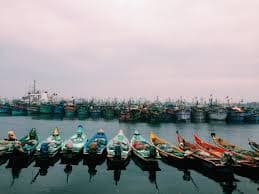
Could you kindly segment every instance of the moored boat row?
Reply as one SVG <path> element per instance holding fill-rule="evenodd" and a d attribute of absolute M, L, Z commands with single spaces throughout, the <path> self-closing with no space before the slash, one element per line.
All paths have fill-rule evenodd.
<path fill-rule="evenodd" d="M 150 134 L 150 142 L 147 140 L 136 130 L 129 141 L 121 129 L 109 142 L 104 130 L 100 129 L 89 140 L 87 135 L 84 131 L 82 125 L 78 125 L 75 134 L 65 141 L 61 138 L 60 133 L 58 128 L 54 128 L 51 135 L 45 140 L 39 143 L 37 132 L 35 128 L 31 129 L 27 135 L 18 140 L 13 131 L 8 131 L 8 138 L 0 141 L 0 157 L 24 158 L 35 157 L 36 161 L 48 161 L 60 154 L 63 161 L 74 161 L 76 157 L 95 159 L 107 158 L 109 162 L 123 167 L 129 160 L 131 153 L 143 163 L 147 165 L 154 164 L 160 159 L 165 160 L 172 163 L 189 166 L 201 166 L 206 169 L 214 171 L 216 173 L 228 173 L 239 172 L 258 173 L 259 169 L 258 157 L 259 155 L 258 150 L 253 151 L 247 150 L 223 140 L 214 134 L 211 135 L 216 145 L 209 144 L 194 134 L 194 143 L 190 143 L 177 132 L 176 137 L 178 145 L 174 145 L 161 138 L 151 131 Z"/>

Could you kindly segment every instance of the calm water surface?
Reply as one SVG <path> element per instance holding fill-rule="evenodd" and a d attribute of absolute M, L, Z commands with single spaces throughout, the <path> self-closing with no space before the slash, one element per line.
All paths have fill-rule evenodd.
<path fill-rule="evenodd" d="M 132 159 L 125 170 L 119 171 L 107 170 L 107 165 L 106 161 L 96 166 L 94 171 L 90 169 L 87 165 L 83 165 L 82 161 L 77 165 L 73 165 L 72 169 L 69 173 L 64 172 L 65 166 L 58 161 L 47 169 L 45 175 L 41 174 L 37 175 L 39 171 L 39 167 L 35 167 L 34 162 L 26 168 L 18 169 L 6 168 L 8 161 L 0 166 L 0 193 L 17 193 L 21 194 L 36 193 L 34 194 L 46 193 L 63 194 L 68 193 L 115 194 L 113 193 L 130 194 L 136 193 L 147 194 L 158 193 L 162 194 L 173 193 L 179 194 L 196 193 L 208 193 L 212 194 L 227 193 L 259 193 L 259 184 L 258 180 L 235 175 L 235 181 L 231 183 L 227 182 L 221 182 L 214 177 L 209 177 L 196 170 L 190 170 L 184 171 L 160 161 L 159 162 L 160 171 L 149 171 L 141 166 Z M 193 132 L 197 134 L 201 137 L 211 142 L 210 133 L 215 132 L 223 138 L 229 139 L 234 143 L 249 149 L 247 140 L 250 136 L 259 141 L 259 125 L 233 125 L 222 123 L 211 123 L 193 124 L 195 123 L 179 124 L 172 123 L 168 124 L 152 125 L 144 123 L 131 124 L 129 123 L 121 123 L 116 120 L 112 121 L 96 120 L 66 120 L 43 118 L 17 117 L 0 117 L 0 138 L 6 137 L 7 131 L 11 129 L 15 130 L 18 138 L 25 135 L 30 128 L 35 127 L 38 129 L 40 139 L 42 140 L 49 136 L 54 127 L 60 128 L 61 135 L 65 140 L 74 133 L 77 125 L 82 123 L 88 136 L 92 136 L 98 128 L 102 128 L 106 131 L 109 138 L 111 138 L 117 133 L 118 129 L 123 129 L 126 136 L 130 138 L 136 128 L 147 138 L 151 129 L 160 136 L 170 142 L 175 143 L 175 133 L 178 129 L 182 135 L 191 141 Z"/>

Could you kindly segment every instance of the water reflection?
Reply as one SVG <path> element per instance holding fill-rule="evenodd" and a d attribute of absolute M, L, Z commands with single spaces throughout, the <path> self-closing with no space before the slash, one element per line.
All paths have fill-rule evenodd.
<path fill-rule="evenodd" d="M 159 188 L 157 183 L 156 174 L 157 171 L 161 171 L 161 169 L 160 169 L 157 161 L 149 162 L 145 162 L 134 156 L 132 156 L 132 159 L 137 166 L 143 171 L 148 171 L 148 176 L 149 174 L 148 178 L 151 184 L 154 184 L 156 189 L 157 189 L 158 192 L 159 190 Z"/>
<path fill-rule="evenodd" d="M 88 157 L 83 159 L 83 165 L 87 165 L 88 167 L 89 178 L 89 182 L 91 182 L 93 177 L 97 174 L 96 166 L 98 166 L 102 165 L 105 161 L 106 157 L 102 156 L 103 155 L 99 156 L 94 155 L 92 156 L 88 156 Z"/>
<path fill-rule="evenodd" d="M 8 156 L 6 155 L 2 155 L 4 156 L 0 156 L 0 165 L 2 165 L 6 163 L 8 159 Z"/>
<path fill-rule="evenodd" d="M 198 184 L 196 184 L 196 181 L 192 178 L 191 173 L 192 169 L 193 170 L 197 172 L 203 176 L 207 177 L 208 179 L 212 180 L 220 185 L 224 194 L 231 194 L 237 189 L 237 185 L 236 182 L 239 181 L 235 179 L 234 174 L 230 174 L 220 173 L 210 169 L 206 168 L 204 168 L 200 165 L 182 165 L 174 163 L 171 163 L 165 160 L 163 160 L 161 161 L 175 168 L 179 171 L 183 172 L 183 176 L 182 177 L 184 181 L 191 181 L 193 185 L 197 191 L 200 191 Z"/>
<path fill-rule="evenodd" d="M 59 164 L 65 164 L 64 173 L 65 171 L 66 176 L 66 180 L 67 184 L 69 181 L 69 177 L 71 174 L 73 169 L 73 165 L 78 165 L 82 159 L 82 156 L 79 154 L 77 155 L 72 156 L 68 155 L 62 155 L 61 158 L 61 163 Z"/>
<path fill-rule="evenodd" d="M 50 114 L 42 114 L 38 115 L 34 115 L 30 117 L 34 120 L 63 120 L 64 116 L 63 115 L 55 114 L 54 115 Z"/>
<path fill-rule="evenodd" d="M 48 172 L 48 170 L 50 166 L 54 166 L 59 160 L 60 159 L 60 155 L 56 155 L 55 157 L 50 159 L 51 158 L 45 159 L 47 160 L 41 159 L 39 159 L 35 161 L 35 166 L 33 167 L 39 167 L 39 169 L 35 176 L 32 179 L 31 184 L 35 182 L 37 180 L 38 176 L 46 176 Z"/>
<path fill-rule="evenodd" d="M 120 181 L 121 172 L 122 170 L 126 170 L 127 165 L 130 163 L 130 158 L 129 158 L 125 161 L 113 161 L 107 160 L 107 170 L 109 170 L 113 171 L 113 178 L 116 186 L 117 184 L 118 186 L 118 182 Z"/>
<path fill-rule="evenodd" d="M 33 161 L 35 159 L 32 157 L 25 157 L 27 158 L 20 157 L 16 157 L 13 155 L 12 157 L 11 155 L 8 161 L 8 163 L 6 167 L 6 168 L 10 168 L 11 170 L 12 175 L 12 179 L 11 186 L 13 186 L 16 178 L 17 179 L 18 179 L 23 168 L 28 168 Z"/>

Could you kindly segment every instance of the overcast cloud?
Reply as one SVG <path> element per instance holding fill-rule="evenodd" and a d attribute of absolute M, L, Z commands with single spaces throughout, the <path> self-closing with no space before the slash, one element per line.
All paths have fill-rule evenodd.
<path fill-rule="evenodd" d="M 161 1 L 155 0 L 51 0 L 37 1 L 33 0 L 15 1 L 8 1 L 0 0 L 0 80 L 1 96 L 11 97 L 24 95 L 35 78 L 40 88 L 56 92 L 63 96 L 91 97 L 144 97 L 153 99 L 157 96 L 175 98 L 182 96 L 189 98 L 196 96 L 208 97 L 211 93 L 220 98 L 231 95 L 234 99 L 259 100 L 259 1 L 255 0 L 244 1 L 240 0 L 165 0 Z"/>

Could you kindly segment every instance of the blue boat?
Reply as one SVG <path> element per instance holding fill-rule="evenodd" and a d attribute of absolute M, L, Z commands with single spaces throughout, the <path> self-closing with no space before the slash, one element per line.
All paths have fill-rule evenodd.
<path fill-rule="evenodd" d="M 106 135 L 102 129 L 100 129 L 91 139 L 84 144 L 83 154 L 86 156 L 101 156 L 105 154 L 106 152 L 106 146 L 108 142 L 108 139 Z"/>
<path fill-rule="evenodd" d="M 62 100 L 61 102 L 55 105 L 53 112 L 55 114 L 63 115 L 65 111 L 64 110 L 64 103 Z"/>
<path fill-rule="evenodd" d="M 250 123 L 259 123 L 259 112 L 258 111 L 253 113 L 252 113 L 245 116 L 245 122 Z"/>
<path fill-rule="evenodd" d="M 244 119 L 250 115 L 249 112 L 247 112 L 244 108 L 240 107 L 230 107 L 228 110 L 227 121 L 231 123 L 242 123 L 246 120 Z"/>
<path fill-rule="evenodd" d="M 90 117 L 94 119 L 96 118 L 100 118 L 101 116 L 101 108 L 98 106 L 90 106 L 90 111 L 89 109 Z"/>
<path fill-rule="evenodd" d="M 11 107 L 9 103 L 2 103 L 4 104 L 0 104 L 0 114 L 7 114 L 5 115 L 11 114 Z"/>

